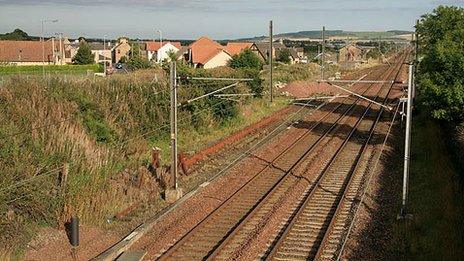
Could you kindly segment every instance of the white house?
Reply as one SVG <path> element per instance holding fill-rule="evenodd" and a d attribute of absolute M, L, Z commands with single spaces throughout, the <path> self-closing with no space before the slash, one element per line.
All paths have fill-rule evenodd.
<path fill-rule="evenodd" d="M 170 60 L 169 54 L 172 53 L 177 54 L 181 48 L 181 43 L 179 42 L 155 42 L 151 41 L 153 42 L 148 42 L 146 43 L 147 55 L 149 61 L 153 61 L 157 63 L 160 63 L 165 60 Z"/>

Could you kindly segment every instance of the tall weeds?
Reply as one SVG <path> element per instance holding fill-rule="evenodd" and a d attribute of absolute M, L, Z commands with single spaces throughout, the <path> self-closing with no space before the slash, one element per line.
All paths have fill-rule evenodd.
<path fill-rule="evenodd" d="M 60 226 L 69 219 L 70 215 L 77 214 L 84 223 L 103 224 L 108 217 L 138 202 L 147 202 L 160 189 L 148 179 L 147 167 L 152 146 L 161 146 L 167 154 L 169 135 L 169 84 L 165 70 L 161 70 L 137 72 L 125 75 L 115 75 L 109 78 L 63 77 L 58 76 L 49 78 L 12 76 L 4 81 L 0 91 L 0 186 L 0 249 L 12 249 L 22 245 L 29 240 L 37 224 Z M 193 132 L 192 137 L 198 137 L 214 128 L 237 117 L 238 111 L 237 102 L 211 97 L 180 108 L 179 113 L 179 124 L 183 133 Z M 229 84 L 222 82 L 181 81 L 179 88 L 179 98 L 181 102 Z M 226 69 L 207 71 L 186 69 L 182 73 L 200 76 L 231 77 L 245 77 L 243 72 Z M 228 92 L 251 92 L 246 84 L 240 84 L 238 88 L 233 88 Z M 65 170 L 65 164 L 69 164 L 67 180 L 63 182 Z"/>

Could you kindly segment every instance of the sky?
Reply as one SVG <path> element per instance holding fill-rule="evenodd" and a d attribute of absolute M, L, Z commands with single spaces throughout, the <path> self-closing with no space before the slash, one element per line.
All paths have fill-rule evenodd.
<path fill-rule="evenodd" d="M 41 35 L 41 20 L 58 19 L 57 23 L 45 23 L 44 30 L 47 37 L 59 32 L 71 38 L 82 36 L 87 37 L 101 37 L 115 38 L 122 36 L 134 38 L 158 38 L 161 29 L 164 38 L 175 39 L 195 39 L 204 35 L 217 39 L 231 39 L 267 35 L 269 20 L 273 20 L 276 33 L 312 30 L 319 30 L 324 24 L 329 31 L 335 29 L 357 31 L 412 30 L 416 19 L 421 15 L 430 12 L 439 5 L 452 5 L 464 7 L 464 0 L 293 0 L 128 0 L 0 0 L 0 33 L 10 32 L 16 28 L 23 29 L 31 35 Z"/>

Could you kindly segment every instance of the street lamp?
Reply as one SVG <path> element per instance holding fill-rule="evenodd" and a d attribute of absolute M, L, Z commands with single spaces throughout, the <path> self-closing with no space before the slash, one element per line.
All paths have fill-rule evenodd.
<path fill-rule="evenodd" d="M 106 61 L 107 63 L 106 59 L 107 61 L 106 54 L 106 37 L 108 36 L 104 35 L 103 39 L 104 49 L 103 53 L 104 61 L 104 74 L 106 77 L 106 70 L 107 72 L 106 66 L 107 68 Z"/>
<path fill-rule="evenodd" d="M 45 52 L 44 35 L 44 23 L 48 22 L 51 23 L 55 23 L 59 21 L 56 19 L 54 20 L 43 20 L 41 21 L 41 25 L 42 47 L 42 53 L 43 73 L 43 77 L 45 77 Z"/>
<path fill-rule="evenodd" d="M 162 47 L 163 43 L 162 31 L 161 30 L 157 30 L 158 34 L 159 32 L 160 44 L 160 48 Z M 160 54 L 158 54 L 157 57 L 158 62 L 162 61 L 161 60 Z"/>

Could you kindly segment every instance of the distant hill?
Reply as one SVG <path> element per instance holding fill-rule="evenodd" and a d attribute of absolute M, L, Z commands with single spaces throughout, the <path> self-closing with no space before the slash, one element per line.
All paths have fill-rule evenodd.
<path fill-rule="evenodd" d="M 391 38 L 395 38 L 396 36 L 408 34 L 413 33 L 409 31 L 400 30 L 378 31 L 355 31 L 333 30 L 326 30 L 325 33 L 326 37 L 338 37 L 345 38 L 347 37 L 363 39 L 376 39 L 380 37 L 386 39 Z M 278 34 L 274 36 L 277 38 L 304 39 L 320 39 L 322 34 L 322 30 L 314 30 L 310 31 L 304 31 L 284 33 Z M 245 41 L 261 41 L 268 38 L 267 36 L 261 36 L 257 37 L 238 39 Z"/>
<path fill-rule="evenodd" d="M 29 36 L 28 34 L 20 29 L 16 29 L 12 32 L 3 34 L 0 34 L 0 40 L 35 40 L 39 38 L 37 37 Z"/>

